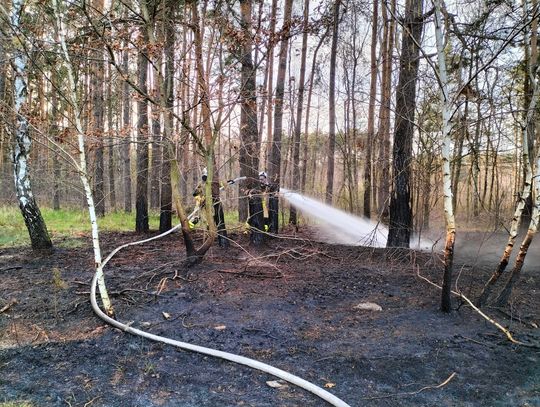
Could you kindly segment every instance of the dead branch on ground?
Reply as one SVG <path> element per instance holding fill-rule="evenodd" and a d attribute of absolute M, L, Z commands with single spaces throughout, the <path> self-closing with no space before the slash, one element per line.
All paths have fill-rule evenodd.
<path fill-rule="evenodd" d="M 461 293 L 452 290 L 451 293 L 469 304 L 474 311 L 475 311 L 485 319 L 492 324 L 502 331 L 511 342 L 515 344 L 527 346 L 528 345 L 513 338 L 512 334 L 505 328 L 496 321 L 484 313 L 477 307 L 473 303 L 471 300 Z M 423 280 L 435 287 L 442 290 L 442 287 L 435 283 L 431 281 L 427 278 L 421 275 L 418 266 L 416 266 L 416 275 Z"/>
<path fill-rule="evenodd" d="M 448 378 L 441 383 L 437 385 L 425 386 L 416 391 L 410 392 L 403 392 L 392 394 L 381 395 L 381 396 L 367 397 L 361 398 L 364 400 L 373 400 L 386 398 L 399 397 L 415 395 L 420 393 L 426 390 L 437 389 L 441 388 L 448 384 L 456 375 L 458 373 L 453 372 Z"/>
<path fill-rule="evenodd" d="M 5 312 L 10 309 L 13 305 L 17 304 L 17 300 L 14 299 L 9 302 L 0 309 L 0 314 Z"/>

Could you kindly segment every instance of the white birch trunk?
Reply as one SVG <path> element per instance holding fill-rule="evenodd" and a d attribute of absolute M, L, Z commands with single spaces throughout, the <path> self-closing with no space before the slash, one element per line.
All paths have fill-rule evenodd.
<path fill-rule="evenodd" d="M 534 198 L 531 218 L 527 232 L 520 246 L 511 274 L 496 301 L 496 306 L 502 306 L 506 305 L 510 297 L 514 284 L 519 278 L 528 250 L 533 239 L 538 230 L 538 226 L 540 215 L 540 149 L 537 148 L 536 167 L 534 177 Z M 538 75 L 540 71 L 540 68 L 536 68 L 535 72 L 530 72 L 531 82 L 533 89 L 533 93 L 527 114 L 527 119 L 523 128 L 524 140 L 527 140 L 528 136 L 527 131 L 532 128 L 531 124 L 536 118 L 536 107 L 539 97 Z M 524 189 L 528 187 L 530 191 L 533 180 L 532 175 L 532 171 L 528 155 L 528 146 L 525 141 L 523 145 L 524 151 L 524 160 L 527 159 L 524 163 L 527 167 L 527 173 L 531 175 L 529 182 L 525 184 Z M 521 199 L 519 205 L 522 211 L 528 196 Z M 520 226 L 518 221 L 516 229 Z M 497 279 L 502 272 L 497 276 Z M 521 213 L 519 217 L 521 220 Z"/>
<path fill-rule="evenodd" d="M 12 154 L 14 183 L 20 210 L 25 222 L 30 237 L 32 248 L 38 250 L 52 250 L 52 244 L 44 221 L 32 191 L 29 168 L 29 159 L 32 141 L 30 137 L 28 120 L 25 113 L 27 97 L 27 60 L 23 45 L 18 43 L 24 37 L 22 35 L 14 38 L 15 45 L 14 60 L 14 101 L 16 116 L 16 122 Z M 21 27 L 22 0 L 14 0 L 11 16 L 11 23 L 15 30 L 19 31 Z"/>
<path fill-rule="evenodd" d="M 53 4 L 56 20 L 56 29 L 64 60 L 67 69 L 68 85 L 68 89 L 66 96 L 73 108 L 75 121 L 75 128 L 77 133 L 79 152 L 79 161 L 78 170 L 84 189 L 86 196 L 92 232 L 92 239 L 99 292 L 106 314 L 113 315 L 113 309 L 106 288 L 102 266 L 102 260 L 99 239 L 99 232 L 94 202 L 91 188 L 88 177 L 86 163 L 84 134 L 80 114 L 81 109 L 77 100 L 75 82 L 73 68 L 67 48 L 66 41 L 66 31 L 63 19 L 63 14 L 60 10 L 58 4 L 58 0 L 53 0 Z"/>
<path fill-rule="evenodd" d="M 496 305 L 500 307 L 506 305 L 510 297 L 514 285 L 518 280 L 529 248 L 532 241 L 538 230 L 538 226 L 540 215 L 540 152 L 536 158 L 537 164 L 535 179 L 535 199 L 532 210 L 531 220 L 526 234 L 520 246 L 520 249 L 516 257 L 515 263 L 510 276 L 507 281 L 503 289 L 496 300 Z"/>
<path fill-rule="evenodd" d="M 524 183 L 522 191 L 512 219 L 508 241 L 500 260 L 497 268 L 486 284 L 477 301 L 477 306 L 482 306 L 488 299 L 493 289 L 494 284 L 496 283 L 508 265 L 509 261 L 519 230 L 522 218 L 522 214 L 531 192 L 533 171 L 530 163 L 528 142 L 529 136 L 528 132 L 535 117 L 536 108 L 540 94 L 537 78 L 538 72 L 531 73 L 531 83 L 533 87 L 533 94 L 529 105 L 525 122 L 522 127 L 522 158 L 525 169 Z M 535 221 L 535 215 L 538 216 L 538 204 L 534 204 L 529 230 Z M 536 190 L 536 201 L 538 201 L 538 193 Z M 536 185 L 538 182 L 538 173 L 536 179 Z M 538 172 L 538 163 L 537 165 L 537 174 Z"/>
<path fill-rule="evenodd" d="M 438 70 L 441 91 L 442 111 L 442 117 L 443 121 L 442 128 L 442 160 L 444 204 L 444 212 L 446 228 L 446 238 L 444 254 L 444 271 L 442 291 L 441 307 L 442 311 L 447 312 L 451 311 L 451 287 L 455 237 L 456 229 L 452 196 L 450 162 L 451 155 L 450 150 L 451 141 L 450 136 L 451 125 L 450 121 L 451 117 L 451 102 L 448 92 L 448 77 L 447 73 L 444 49 L 444 43 L 441 25 L 441 4 L 442 0 L 435 0 L 435 33 L 437 50 Z"/>

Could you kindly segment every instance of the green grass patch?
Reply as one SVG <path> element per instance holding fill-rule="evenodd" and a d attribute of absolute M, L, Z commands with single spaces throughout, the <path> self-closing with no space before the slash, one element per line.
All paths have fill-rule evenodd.
<path fill-rule="evenodd" d="M 56 211 L 50 208 L 40 208 L 54 245 L 62 247 L 79 247 L 85 243 L 79 238 L 92 235 L 88 212 L 81 209 L 62 209 Z M 22 215 L 17 207 L 5 207 L 0 207 L 0 247 L 9 247 L 30 245 L 28 234 Z M 98 226 L 100 231 L 118 232 L 135 231 L 135 212 L 129 213 L 120 211 L 106 214 L 103 218 L 98 218 Z M 242 230 L 243 225 L 239 223 L 236 210 L 224 214 L 227 228 L 231 230 Z M 149 221 L 151 231 L 159 229 L 159 213 L 151 211 Z M 173 220 L 173 226 L 179 222 L 176 216 Z M 199 227 L 205 227 L 203 222 Z"/>
<path fill-rule="evenodd" d="M 0 407 L 33 407 L 35 406 L 31 403 L 26 401 L 9 401 L 7 402 L 0 402 Z"/>
<path fill-rule="evenodd" d="M 56 211 L 50 208 L 41 208 L 42 215 L 54 244 L 64 247 L 70 247 L 79 246 L 83 243 L 76 239 L 91 234 L 91 227 L 88 212 L 76 209 L 62 209 Z M 19 209 L 15 207 L 0 207 L 0 247 L 10 247 L 30 244 L 28 233 L 22 216 Z M 133 231 L 135 226 L 135 213 L 114 212 L 98 219 L 98 226 L 100 231 Z M 159 214 L 150 213 L 150 229 L 158 229 L 159 225 Z"/>

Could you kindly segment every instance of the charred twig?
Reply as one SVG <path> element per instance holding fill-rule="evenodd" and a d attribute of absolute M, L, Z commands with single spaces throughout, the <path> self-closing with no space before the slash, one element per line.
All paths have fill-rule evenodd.
<path fill-rule="evenodd" d="M 77 311 L 79 306 L 83 303 L 87 302 L 85 301 L 74 301 L 75 303 L 74 307 L 70 310 L 65 313 L 67 315 L 69 315 Z M 74 302 L 70 303 L 73 304 L 73 303 Z"/>
<path fill-rule="evenodd" d="M 0 269 L 0 272 L 3 272 L 11 270 L 16 270 L 24 268 L 21 266 L 11 266 L 4 268 Z"/>
<path fill-rule="evenodd" d="M 316 362 L 320 362 L 326 360 L 333 359 L 333 356 L 328 356 L 326 357 L 320 358 L 314 361 L 314 362 L 318 363 Z"/>
<path fill-rule="evenodd" d="M 483 346 L 490 347 L 490 348 L 496 345 L 492 343 L 489 343 L 478 341 L 472 338 L 467 337 L 462 335 L 458 335 L 464 339 L 464 341 L 469 341 Z"/>
<path fill-rule="evenodd" d="M 100 396 L 97 396 L 86 403 L 85 402 L 84 407 L 87 407 L 94 403 L 94 402 L 100 398 Z"/>
<path fill-rule="evenodd" d="M 113 291 L 109 292 L 109 295 L 113 296 L 120 296 L 127 292 L 137 292 L 142 293 L 148 295 L 156 295 L 155 293 L 151 293 L 144 290 L 138 289 L 133 289 L 128 288 L 118 291 Z M 77 291 L 76 294 L 79 295 L 86 295 L 90 294 L 90 291 Z"/>
<path fill-rule="evenodd" d="M 267 336 L 268 337 L 277 340 L 281 339 L 274 336 L 273 336 L 264 330 L 257 328 L 244 327 L 243 329 L 246 331 L 251 332 L 260 332 Z"/>
<path fill-rule="evenodd" d="M 515 321 L 520 323 L 531 328 L 538 328 L 538 326 L 532 322 L 526 321 L 522 318 L 518 316 L 513 315 L 502 309 L 498 307 L 493 307 L 493 310 L 494 309 L 508 318 L 512 321 Z"/>
<path fill-rule="evenodd" d="M 185 315 L 181 315 L 182 318 L 181 323 L 184 328 L 189 329 L 196 327 L 201 327 L 204 325 L 192 324 L 188 324 L 184 321 L 190 316 L 186 314 Z"/>
<path fill-rule="evenodd" d="M 489 322 L 494 325 L 506 335 L 506 336 L 512 343 L 520 345 L 526 345 L 519 341 L 515 340 L 509 330 L 505 328 L 496 321 L 491 318 L 484 313 L 477 307 L 473 303 L 473 302 L 461 293 L 452 290 L 451 293 L 468 303 L 471 307 L 474 310 L 485 319 Z M 425 277 L 420 275 L 419 268 L 417 265 L 417 276 L 431 285 L 441 289 L 443 288 Z"/>
<path fill-rule="evenodd" d="M 448 378 L 441 383 L 437 385 L 425 386 L 418 390 L 411 392 L 403 392 L 392 394 L 381 395 L 381 396 L 367 397 L 361 398 L 364 400 L 373 400 L 386 398 L 397 397 L 407 396 L 414 395 L 418 394 L 426 390 L 442 388 L 446 385 L 455 377 L 457 373 L 453 372 Z"/>
<path fill-rule="evenodd" d="M 157 288 L 155 292 L 156 296 L 161 294 L 161 292 L 165 289 L 167 281 L 171 278 L 167 277 L 163 277 L 159 282 L 157 286 Z"/>
<path fill-rule="evenodd" d="M 10 309 L 13 305 L 17 304 L 17 300 L 13 299 L 15 300 L 12 300 L 7 304 L 3 306 L 0 310 L 0 314 L 5 312 Z"/>
<path fill-rule="evenodd" d="M 69 282 L 72 283 L 80 285 L 90 286 L 90 283 L 76 280 L 71 281 Z"/>
<path fill-rule="evenodd" d="M 277 275 L 263 274 L 256 274 L 250 273 L 243 271 L 236 271 L 228 269 L 215 269 L 217 270 L 212 270 L 212 271 L 220 273 L 229 274 L 235 274 L 244 276 L 248 277 L 259 278 L 278 279 L 283 277 L 283 273 L 282 272 L 278 270 L 276 274 Z"/>
<path fill-rule="evenodd" d="M 198 280 L 198 277 L 192 278 L 192 279 L 185 277 L 183 277 L 178 274 L 179 272 L 179 270 L 175 270 L 175 273 L 173 277 L 172 276 L 172 280 L 179 279 L 181 280 L 189 283 L 194 282 Z"/>
<path fill-rule="evenodd" d="M 189 283 L 194 282 L 198 280 L 198 276 L 192 279 L 187 278 L 179 275 L 179 270 L 174 269 L 174 275 L 172 278 L 170 277 L 165 277 L 165 279 L 172 279 L 172 280 L 179 279 L 185 281 Z M 145 288 L 148 289 L 153 280 L 158 274 L 159 273 L 154 273 L 150 279 L 148 281 Z M 162 278 L 158 284 L 158 288 L 160 283 L 162 283 L 163 279 Z M 152 272 L 159 269 L 159 267 L 150 271 L 152 271 Z"/>

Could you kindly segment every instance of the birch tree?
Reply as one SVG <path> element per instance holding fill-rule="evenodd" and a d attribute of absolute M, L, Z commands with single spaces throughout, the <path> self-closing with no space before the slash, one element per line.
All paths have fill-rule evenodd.
<path fill-rule="evenodd" d="M 451 312 L 451 288 L 455 238 L 456 231 L 452 193 L 452 182 L 450 165 L 451 151 L 451 139 L 450 135 L 451 129 L 452 101 L 449 94 L 448 77 L 446 64 L 445 47 L 441 25 L 442 14 L 441 11 L 441 4 L 442 0 L 434 0 L 435 10 L 435 34 L 437 53 L 438 71 L 442 108 L 442 145 L 441 149 L 442 161 L 443 191 L 444 214 L 446 227 L 446 236 L 444 254 L 444 268 L 441 303 L 441 310 L 445 312 Z"/>
<path fill-rule="evenodd" d="M 534 93 L 527 111 L 527 118 L 521 129 L 522 139 L 522 159 L 525 170 L 523 189 L 519 195 L 519 199 L 515 209 L 510 227 L 510 230 L 506 246 L 500 259 L 496 269 L 484 287 L 477 301 L 478 306 L 485 304 L 492 292 L 495 284 L 504 272 L 508 264 L 518 235 L 524 209 L 531 194 L 531 190 L 533 179 L 532 167 L 529 157 L 528 132 L 531 128 L 530 125 L 535 115 L 535 111 L 539 96 L 537 80 L 535 77 L 534 82 Z M 527 235 L 530 233 L 530 227 L 534 220 L 531 218 Z"/>
<path fill-rule="evenodd" d="M 531 218 L 526 234 L 521 243 L 519 251 L 516 257 L 515 263 L 510 275 L 503 289 L 497 298 L 496 303 L 497 306 L 502 306 L 506 305 L 510 297 L 513 287 L 518 280 L 529 248 L 532 241 L 538 230 L 538 226 L 540 219 L 540 149 L 538 149 L 536 160 L 536 172 L 534 178 L 534 192 L 535 197 L 533 204 Z M 535 78 L 535 95 L 532 97 L 538 99 L 538 89 L 537 78 Z"/>
<path fill-rule="evenodd" d="M 68 51 L 66 42 L 67 32 L 64 21 L 64 11 L 59 7 L 58 0 L 52 0 L 55 18 L 54 22 L 57 39 L 60 45 L 60 52 L 63 59 L 60 65 L 64 65 L 67 72 L 67 89 L 65 97 L 71 106 L 74 116 L 73 124 L 77 135 L 79 160 L 72 160 L 79 174 L 85 193 L 91 225 L 94 259 L 97 276 L 98 288 L 105 312 L 109 315 L 113 315 L 114 311 L 107 292 L 102 265 L 102 260 L 99 236 L 99 231 L 94 201 L 88 175 L 85 150 L 85 137 L 82 124 L 80 103 L 77 96 L 77 86 L 72 62 Z"/>
<path fill-rule="evenodd" d="M 14 50 L 13 67 L 14 78 L 13 83 L 14 105 L 16 117 L 16 122 L 14 128 L 12 156 L 14 180 L 17 198 L 20 210 L 30 237 L 32 248 L 36 250 L 51 250 L 53 246 L 40 210 L 33 194 L 30 176 L 30 154 L 32 143 L 27 115 L 27 84 L 28 80 L 27 59 L 22 41 L 25 35 L 21 34 L 21 20 L 23 12 L 23 0 L 14 0 L 12 5 L 11 24 L 16 34 L 13 39 Z M 3 8 L 3 14 L 7 14 Z"/>
<path fill-rule="evenodd" d="M 528 81 L 532 89 L 532 94 L 527 107 L 525 120 L 521 127 L 521 139 L 522 161 L 524 168 L 523 185 L 513 216 L 510 227 L 507 243 L 497 266 L 490 278 L 487 282 L 479 296 L 477 302 L 478 306 L 484 305 L 493 291 L 494 286 L 506 269 L 516 241 L 523 218 L 524 211 L 531 196 L 531 192 L 533 180 L 533 168 L 531 164 L 530 152 L 534 150 L 531 145 L 531 141 L 535 139 L 529 134 L 535 130 L 535 122 L 537 115 L 537 107 L 540 94 L 537 63 L 528 58 L 527 61 L 527 69 Z M 537 208 L 537 202 L 535 202 L 532 209 L 531 217 L 525 238 L 522 243 L 515 265 L 512 271 L 512 276 L 505 287 L 509 287 L 511 280 L 516 280 L 522 267 L 525 256 L 529 245 L 536 231 L 537 226 L 535 225 L 534 212 Z M 506 302 L 510 294 L 511 288 L 505 288 L 497 300 L 501 305 Z M 535 199 L 538 200 L 538 194 Z"/>

